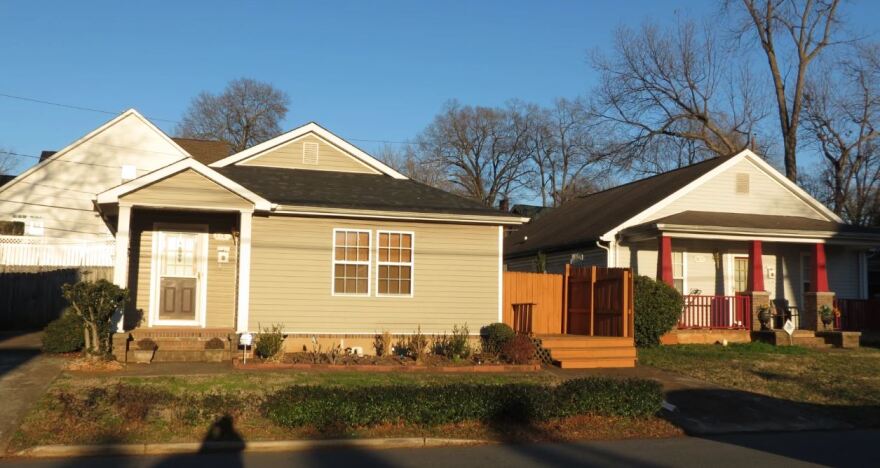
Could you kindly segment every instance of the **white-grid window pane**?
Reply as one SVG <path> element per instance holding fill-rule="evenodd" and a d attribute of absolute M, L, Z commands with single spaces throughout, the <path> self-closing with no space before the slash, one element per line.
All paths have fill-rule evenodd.
<path fill-rule="evenodd" d="M 392 232 L 379 232 L 377 249 L 378 253 L 377 267 L 377 295 L 393 295 L 408 296 L 412 295 L 414 254 L 413 249 L 414 241 L 412 233 Z"/>
<path fill-rule="evenodd" d="M 369 295 L 370 269 L 370 231 L 346 230 L 335 230 L 333 238 L 333 279 L 332 286 L 334 294 L 349 295 Z"/>

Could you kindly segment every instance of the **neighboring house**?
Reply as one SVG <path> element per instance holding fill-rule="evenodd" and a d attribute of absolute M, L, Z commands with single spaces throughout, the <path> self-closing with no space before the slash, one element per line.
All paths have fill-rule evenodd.
<path fill-rule="evenodd" d="M 24 226 L 23 236 L 0 236 L 0 267 L 46 267 L 113 266 L 113 232 L 94 208 L 94 199 L 98 193 L 177 161 L 190 158 L 190 154 L 201 162 L 209 163 L 228 156 L 228 147 L 222 143 L 170 138 L 134 110 L 128 110 L 61 150 L 43 152 L 38 163 L 18 176 L 0 186 L 0 222 L 21 222 Z"/>
<path fill-rule="evenodd" d="M 759 326 L 748 314 L 770 301 L 779 315 L 777 327 L 790 317 L 797 326 L 816 330 L 816 308 L 831 304 L 834 292 L 840 299 L 864 299 L 868 297 L 866 252 L 880 244 L 880 231 L 845 225 L 840 218 L 751 151 L 746 151 L 731 157 L 713 159 L 572 200 L 512 234 L 505 241 L 505 263 L 508 270 L 533 271 L 539 251 L 545 255 L 548 272 L 562 272 L 566 264 L 632 268 L 635 273 L 661 279 L 687 296 L 681 327 L 742 328 Z"/>
<path fill-rule="evenodd" d="M 468 325 L 472 333 L 501 318 L 502 227 L 521 224 L 527 219 L 494 210 L 473 201 L 412 181 L 317 124 L 311 123 L 207 166 L 190 157 L 167 165 L 97 195 L 96 208 L 116 231 L 115 283 L 131 288 L 133 301 L 119 327 L 136 339 L 146 336 L 233 337 L 235 333 L 256 332 L 279 323 L 294 342 L 306 343 L 312 335 L 369 349 L 374 335 L 386 330 L 396 334 L 449 332 L 454 325 Z"/>

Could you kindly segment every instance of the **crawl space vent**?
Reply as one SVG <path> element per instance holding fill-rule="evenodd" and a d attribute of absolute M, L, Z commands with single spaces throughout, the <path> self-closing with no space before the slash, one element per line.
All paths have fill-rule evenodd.
<path fill-rule="evenodd" d="M 303 164 L 317 165 L 319 160 L 319 146 L 317 143 L 309 142 L 303 142 Z"/>
<path fill-rule="evenodd" d="M 750 181 L 749 174 L 745 173 L 736 173 L 736 194 L 748 194 L 750 190 Z"/>

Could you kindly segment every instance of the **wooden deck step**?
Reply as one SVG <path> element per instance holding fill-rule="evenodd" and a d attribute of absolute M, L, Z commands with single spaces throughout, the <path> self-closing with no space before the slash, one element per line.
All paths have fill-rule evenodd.
<path fill-rule="evenodd" d="M 605 368 L 624 368 L 635 367 L 637 356 L 633 338 L 621 337 L 594 337 L 578 335 L 543 335 L 538 337 L 541 341 L 543 348 L 549 351 L 554 364 L 564 369 Z"/>
<path fill-rule="evenodd" d="M 576 369 L 599 368 L 631 368 L 636 366 L 636 359 L 632 358 L 592 358 L 588 359 L 568 359 L 554 363 L 563 369 Z"/>

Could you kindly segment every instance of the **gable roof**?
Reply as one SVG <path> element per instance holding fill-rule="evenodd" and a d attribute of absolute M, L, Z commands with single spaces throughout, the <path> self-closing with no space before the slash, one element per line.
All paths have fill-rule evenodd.
<path fill-rule="evenodd" d="M 505 255 L 515 255 L 562 250 L 594 242 L 607 232 L 643 211 L 648 207 L 671 195 L 696 179 L 723 164 L 730 158 L 718 157 L 678 169 L 577 198 L 552 210 L 509 236 L 505 243 Z"/>
<path fill-rule="evenodd" d="M 402 211 L 424 213 L 466 214 L 520 218 L 497 210 L 470 199 L 446 192 L 415 181 L 371 174 L 327 171 L 315 171 L 304 169 L 283 169 L 270 167 L 230 165 L 215 170 L 276 204 L 338 208 Z"/>
<path fill-rule="evenodd" d="M 174 137 L 173 140 L 195 159 L 206 166 L 229 156 L 230 148 L 228 143 L 221 141 Z"/>
<path fill-rule="evenodd" d="M 97 204 L 118 203 L 120 197 L 187 170 L 191 170 L 209 179 L 220 186 L 232 192 L 253 203 L 256 210 L 267 211 L 271 210 L 272 205 L 269 201 L 234 181 L 192 158 L 185 158 L 169 165 L 117 186 L 98 194 L 97 199 Z"/>
<path fill-rule="evenodd" d="M 608 240 L 620 230 L 646 221 L 649 216 L 710 178 L 743 160 L 748 160 L 831 222 L 843 223 L 839 217 L 781 174 L 761 158 L 748 149 L 733 156 L 713 158 L 671 171 L 584 196 L 565 204 L 509 236 L 505 248 L 505 256 L 524 256 L 540 251 L 549 252 L 570 249 L 594 243 L 599 240 Z"/>
<path fill-rule="evenodd" d="M 128 109 L 64 148 L 44 158 L 42 154 L 40 161 L 23 172 L 10 182 L 0 187 L 0 191 L 7 189 L 30 175 L 64 156 L 70 152 L 128 117 L 135 117 L 175 148 L 181 152 L 181 157 L 185 157 L 187 153 L 184 149 L 157 127 L 134 109 Z"/>
<path fill-rule="evenodd" d="M 211 167 L 219 168 L 229 166 L 258 156 L 263 153 L 289 142 L 309 133 L 313 133 L 339 148 L 367 166 L 396 179 L 407 179 L 407 177 L 388 166 L 314 122 L 310 122 L 304 125 L 271 139 L 211 164 Z"/>

